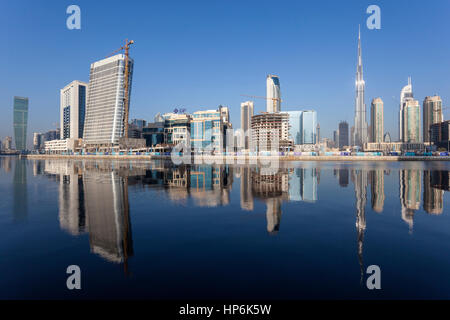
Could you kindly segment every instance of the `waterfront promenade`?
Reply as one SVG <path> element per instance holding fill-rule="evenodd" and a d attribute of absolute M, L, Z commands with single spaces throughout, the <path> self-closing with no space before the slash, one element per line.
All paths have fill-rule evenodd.
<path fill-rule="evenodd" d="M 327 156 L 323 155 L 315 156 L 295 156 L 291 155 L 287 156 L 247 156 L 225 155 L 197 155 L 191 157 L 192 163 L 195 160 L 204 160 L 209 162 L 214 161 L 218 162 L 243 161 L 267 161 L 275 159 L 282 161 L 450 161 L 450 156 Z M 116 160 L 152 160 L 171 159 L 171 155 L 61 155 L 34 154 L 30 155 L 22 155 L 21 157 L 32 159 L 69 159 Z M 182 156 L 177 159 L 182 159 Z"/>

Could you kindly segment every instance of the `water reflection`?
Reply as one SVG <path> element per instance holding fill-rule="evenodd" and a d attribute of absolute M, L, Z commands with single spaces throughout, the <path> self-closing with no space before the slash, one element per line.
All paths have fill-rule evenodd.
<path fill-rule="evenodd" d="M 128 192 L 137 189 L 150 189 L 158 192 L 171 202 L 188 206 L 212 208 L 231 205 L 232 187 L 240 188 L 238 204 L 243 211 L 258 211 L 255 200 L 265 204 L 265 214 L 267 233 L 276 236 L 281 229 L 283 203 L 290 202 L 296 203 L 305 202 L 313 205 L 319 201 L 319 186 L 322 167 L 318 164 L 286 165 L 275 172 L 264 171 L 255 166 L 243 165 L 209 165 L 175 166 L 166 161 L 143 162 L 107 161 L 103 162 L 87 161 L 63 161 L 59 160 L 29 161 L 7 158 L 0 158 L 0 169 L 8 173 L 14 163 L 13 185 L 14 221 L 27 219 L 27 165 L 31 165 L 33 175 L 43 175 L 58 184 L 58 215 L 60 228 L 72 236 L 88 234 L 91 251 L 109 262 L 124 264 L 126 269 L 128 260 L 133 254 L 133 245 Z M 354 208 L 356 231 L 356 250 L 362 278 L 364 271 L 363 251 L 366 226 L 366 212 L 374 211 L 378 214 L 384 213 L 388 197 L 394 196 L 385 191 L 385 180 L 396 178 L 387 167 L 366 165 L 353 166 L 342 164 L 337 164 L 330 168 L 337 180 L 331 183 L 347 189 L 351 181 L 354 186 Z M 432 170 L 427 167 L 406 166 L 398 171 L 400 210 L 397 215 L 407 224 L 409 232 L 413 232 L 414 216 L 421 206 L 423 196 L 423 210 L 430 215 L 441 215 L 444 209 L 444 192 L 449 190 L 449 172 L 445 170 Z"/>

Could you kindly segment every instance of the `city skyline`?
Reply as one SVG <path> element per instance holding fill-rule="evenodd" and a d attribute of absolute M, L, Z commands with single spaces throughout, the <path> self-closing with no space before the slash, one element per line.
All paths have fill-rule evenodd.
<path fill-rule="evenodd" d="M 394 25 L 394 20 L 402 11 L 413 12 L 419 10 L 418 4 L 405 6 L 384 2 L 380 3 L 383 19 L 381 30 L 368 30 L 365 25 L 367 4 L 354 2 L 339 9 L 339 14 L 348 19 L 330 19 L 330 13 L 318 14 L 318 22 L 312 23 L 305 19 L 301 10 L 290 17 L 292 23 L 298 20 L 300 25 L 306 26 L 305 30 L 294 27 L 290 30 L 284 22 L 275 28 L 283 33 L 283 39 L 297 35 L 300 42 L 307 41 L 317 58 L 310 52 L 295 46 L 295 55 L 287 51 L 284 45 L 279 52 L 282 59 L 273 59 L 263 62 L 267 55 L 259 49 L 251 55 L 257 62 L 249 69 L 242 65 L 249 58 L 247 53 L 233 54 L 232 60 L 226 60 L 229 71 L 218 65 L 212 70 L 217 74 L 211 77 L 205 69 L 225 57 L 215 51 L 203 54 L 203 63 L 195 61 L 195 69 L 200 68 L 200 74 L 192 79 L 191 83 L 184 83 L 184 79 L 191 67 L 174 62 L 174 67 L 163 72 L 146 56 L 158 55 L 172 47 L 159 36 L 162 45 L 150 50 L 148 38 L 134 37 L 137 45 L 132 50 L 132 57 L 137 61 L 139 66 L 131 102 L 130 117 L 150 120 L 158 112 L 170 112 L 174 106 L 184 105 L 190 112 L 215 108 L 220 104 L 230 107 L 231 123 L 239 124 L 241 93 L 265 94 L 264 76 L 271 73 L 279 74 L 283 87 L 283 111 L 303 109 L 313 109 L 317 111 L 322 137 L 330 137 L 337 126 L 336 118 L 352 123 L 354 111 L 350 103 L 354 98 L 353 72 L 355 55 L 354 30 L 361 23 L 361 33 L 364 38 L 366 94 L 366 106 L 372 98 L 380 96 L 385 101 L 385 131 L 390 133 L 393 140 L 397 140 L 398 104 L 391 96 L 398 97 L 398 92 L 406 78 L 410 75 L 414 78 L 415 95 L 420 102 L 424 97 L 436 94 L 442 97 L 444 107 L 449 98 L 444 89 L 448 86 L 448 80 L 443 78 L 443 71 L 448 63 L 443 57 L 450 48 L 445 43 L 436 60 L 428 50 L 426 62 L 422 51 L 402 57 L 395 53 L 394 38 L 405 34 L 406 29 Z M 52 65 L 62 67 L 51 77 L 45 74 L 43 81 L 35 88 L 28 84 L 29 80 L 24 81 L 24 71 L 20 67 L 14 75 L 8 65 L 6 73 L 11 75 L 9 83 L 2 83 L 5 89 L 0 94 L 0 103 L 7 106 L 0 131 L 0 137 L 12 136 L 10 101 L 12 95 L 21 95 L 30 97 L 30 117 L 28 132 L 42 132 L 51 129 L 59 117 L 55 111 L 58 107 L 58 90 L 74 79 L 88 81 L 88 64 L 100 59 L 114 49 L 129 33 L 134 34 L 139 32 L 130 23 L 126 29 L 100 43 L 91 45 L 87 53 L 78 54 L 76 59 L 62 60 L 54 54 Z M 90 16 L 99 14 L 97 6 L 81 1 L 80 6 L 86 20 L 81 31 L 59 30 L 37 29 L 44 34 L 49 32 L 72 39 L 70 46 L 86 41 L 90 44 L 98 33 L 87 22 Z M 415 45 L 422 39 L 433 37 L 433 28 L 444 28 L 446 21 L 437 21 L 423 29 L 424 25 L 419 23 L 410 30 L 415 37 L 410 41 Z M 22 41 L 28 37 L 11 21 L 23 4 L 3 4 L 12 14 L 2 20 L 11 23 L 5 30 L 12 28 Z M 441 2 L 427 7 L 422 14 L 439 14 L 448 4 Z M 56 24 L 58 9 L 64 6 L 56 6 L 45 14 L 50 22 Z M 3 52 L 14 67 L 18 58 L 25 59 L 28 53 L 22 52 L 15 57 Z M 246 75 L 235 81 L 230 81 L 231 72 L 237 72 L 239 66 Z M 258 99 L 255 103 L 255 114 L 265 110 L 266 101 Z M 227 36 L 226 44 L 243 41 L 242 37 L 230 38 L 228 32 L 221 30 L 221 35 Z M 41 66 L 31 67 L 28 79 L 36 79 L 35 71 L 43 71 Z M 285 3 L 281 9 L 302 8 L 306 5 Z M 387 53 L 392 59 L 387 68 L 379 68 L 386 60 Z M 327 87 L 327 94 L 324 98 L 317 93 L 323 86 Z M 326 49 L 339 40 L 342 44 L 331 51 Z M 171 55 L 171 59 L 186 61 L 185 53 L 178 57 Z M 189 47 L 187 51 L 189 56 L 198 50 Z M 258 29 L 261 22 L 259 17 L 255 17 L 257 24 L 254 31 Z M 151 79 L 150 74 L 157 74 L 158 83 Z M 193 26 L 202 36 L 200 24 Z M 32 135 L 28 134 L 28 146 L 31 147 Z M 28 2 L 37 14 L 40 9 Z M 240 62 L 230 69 L 230 61 Z M 319 10 L 315 5 L 307 5 L 312 10 Z M 262 5 L 259 9 L 266 15 L 266 8 Z M 325 24 L 319 28 L 313 28 L 319 22 Z M 434 83 L 426 83 L 432 74 Z M 7 41 L 17 42 L 7 34 Z M 207 83 L 200 81 L 200 76 L 208 79 Z M 330 29 L 330 23 L 336 23 L 336 28 Z M 448 117 L 448 111 L 444 111 L 444 118 Z M 191 85 L 195 85 L 199 88 L 192 90 Z M 337 66 L 337 59 L 343 60 Z M 164 99 L 161 93 L 168 94 Z M 324 2 L 330 7 L 332 3 Z M 149 73 L 151 67 L 156 69 Z M 251 9 L 245 6 L 244 11 Z M 213 10 L 212 17 L 217 13 Z"/>

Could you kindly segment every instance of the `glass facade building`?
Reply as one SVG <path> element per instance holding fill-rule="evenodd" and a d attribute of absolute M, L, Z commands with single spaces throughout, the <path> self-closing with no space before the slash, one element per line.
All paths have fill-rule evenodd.
<path fill-rule="evenodd" d="M 29 102 L 28 98 L 20 97 L 14 97 L 13 114 L 13 121 L 15 144 L 16 150 L 22 151 L 26 150 L 27 138 L 27 133 L 28 111 L 28 106 Z"/>
<path fill-rule="evenodd" d="M 420 142 L 420 103 L 416 100 L 409 100 L 404 104 L 403 113 L 404 130 L 403 133 L 403 142 L 411 143 L 414 142 Z"/>
<path fill-rule="evenodd" d="M 220 110 L 210 110 L 206 111 L 202 111 L 194 112 L 192 116 L 191 127 L 191 145 L 194 151 L 207 150 L 215 153 L 222 152 L 224 143 L 224 126 L 223 124 Z"/>
<path fill-rule="evenodd" d="M 109 145 L 118 143 L 120 138 L 124 136 L 125 123 L 124 96 L 125 91 L 124 84 L 125 54 L 119 54 L 91 64 L 90 75 L 89 88 L 86 111 L 85 124 L 83 136 L 84 142 L 89 145 Z M 128 81 L 129 83 L 128 100 L 131 95 L 131 87 L 133 71 L 133 59 L 128 59 L 130 75 Z"/>
<path fill-rule="evenodd" d="M 442 99 L 438 96 L 431 97 L 425 97 L 423 104 L 423 142 L 429 142 L 431 138 L 430 136 L 431 124 L 439 123 L 443 121 L 442 103 Z"/>
<path fill-rule="evenodd" d="M 293 141 L 294 145 L 298 145 L 303 144 L 301 125 L 302 117 L 302 111 L 286 111 L 289 115 L 289 132 L 290 138 Z"/>
<path fill-rule="evenodd" d="M 300 125 L 302 144 L 315 144 L 317 139 L 317 131 L 316 133 L 317 125 L 317 114 L 316 112 L 311 110 L 312 111 L 303 111 L 301 115 L 301 123 L 300 121 L 301 127 Z"/>

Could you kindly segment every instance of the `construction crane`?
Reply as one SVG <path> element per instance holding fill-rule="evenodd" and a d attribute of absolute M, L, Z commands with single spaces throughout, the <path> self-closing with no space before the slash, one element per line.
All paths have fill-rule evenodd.
<path fill-rule="evenodd" d="M 106 57 L 109 57 L 123 50 L 125 50 L 125 57 L 124 80 L 124 96 L 123 100 L 124 114 L 124 137 L 128 139 L 128 130 L 129 108 L 129 78 L 130 74 L 129 65 L 129 54 L 130 44 L 134 44 L 134 40 L 130 40 L 126 39 L 125 41 L 125 45 L 121 47 Z"/>
<path fill-rule="evenodd" d="M 250 98 L 259 99 L 272 100 L 273 102 L 273 110 L 276 110 L 276 104 L 278 101 L 281 105 L 281 103 L 283 100 L 280 99 L 282 98 L 272 98 L 259 96 L 255 96 L 251 95 L 241 94 L 241 96 L 250 97 Z"/>

